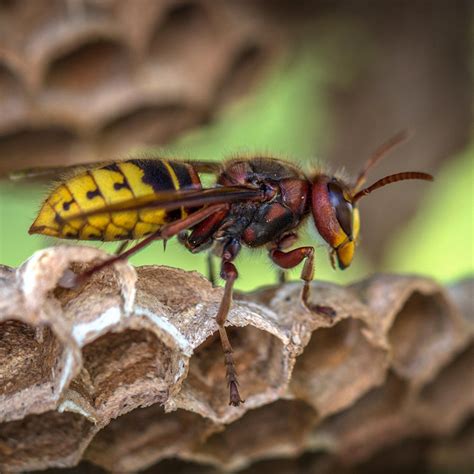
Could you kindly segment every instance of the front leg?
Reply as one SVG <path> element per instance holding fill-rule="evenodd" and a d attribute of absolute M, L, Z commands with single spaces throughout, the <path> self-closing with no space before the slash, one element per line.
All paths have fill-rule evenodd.
<path fill-rule="evenodd" d="M 281 251 L 277 248 L 270 250 L 269 255 L 273 262 L 282 268 L 289 269 L 293 268 L 305 260 L 300 278 L 304 281 L 304 284 L 302 292 L 302 300 L 304 305 L 308 310 L 316 312 L 332 318 L 335 317 L 336 313 L 334 309 L 330 307 L 321 305 L 314 305 L 309 302 L 310 284 L 314 276 L 314 247 L 307 246 L 309 247 L 302 247 L 286 252 Z"/>

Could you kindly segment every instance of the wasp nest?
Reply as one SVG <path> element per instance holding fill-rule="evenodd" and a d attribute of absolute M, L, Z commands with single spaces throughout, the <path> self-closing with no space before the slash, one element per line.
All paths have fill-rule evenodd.
<path fill-rule="evenodd" d="M 30 166 L 65 164 L 97 160 L 97 156 L 112 157 L 128 152 L 132 146 L 166 143 L 184 131 L 205 123 L 229 100 L 249 91 L 261 74 L 282 49 L 286 35 L 281 24 L 264 5 L 247 2 L 215 2 L 211 0 L 93 0 L 61 1 L 39 0 L 31 1 L 14 0 L 0 3 L 0 101 L 3 105 L 0 120 L 0 157 L 0 173 Z"/>
<path fill-rule="evenodd" d="M 307 451 L 318 451 L 347 465 L 363 462 L 380 450 L 410 437 L 427 436 L 439 439 L 455 434 L 474 411 L 472 283 L 466 282 L 448 290 L 425 278 L 381 275 L 349 287 L 314 282 L 313 300 L 335 308 L 337 315 L 332 319 L 307 312 L 300 303 L 301 284 L 291 283 L 236 298 L 228 322 L 245 403 L 238 408 L 228 406 L 225 370 L 214 317 L 223 292 L 197 273 L 164 267 L 134 267 L 122 262 L 93 276 L 81 290 L 66 289 L 70 273 L 107 257 L 105 253 L 88 247 L 58 247 L 39 251 L 17 270 L 0 266 L 0 469 L 7 472 L 73 466 L 84 459 L 108 470 L 138 471 L 157 463 L 164 466 L 173 458 L 230 470 L 244 469 L 252 463 L 271 458 L 293 458 Z"/>

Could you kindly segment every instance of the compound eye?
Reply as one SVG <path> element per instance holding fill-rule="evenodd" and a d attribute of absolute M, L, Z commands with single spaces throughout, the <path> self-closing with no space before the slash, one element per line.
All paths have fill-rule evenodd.
<path fill-rule="evenodd" d="M 353 236 L 353 208 L 351 203 L 347 201 L 344 195 L 342 188 L 336 183 L 332 182 L 333 183 L 328 183 L 328 189 L 330 201 L 332 205 L 335 210 L 336 216 L 340 226 L 347 236 L 352 240 Z"/>

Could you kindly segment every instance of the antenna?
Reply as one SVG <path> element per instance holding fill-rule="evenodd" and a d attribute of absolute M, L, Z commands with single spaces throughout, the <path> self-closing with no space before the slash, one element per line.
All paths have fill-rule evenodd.
<path fill-rule="evenodd" d="M 359 174 L 355 183 L 353 191 L 356 194 L 360 188 L 366 180 L 367 174 L 370 169 L 382 158 L 386 155 L 397 146 L 408 139 L 411 135 L 405 130 L 399 132 L 386 142 L 379 147 L 366 162 L 363 168 Z"/>
<path fill-rule="evenodd" d="M 417 179 L 421 180 L 432 181 L 434 180 L 433 176 L 429 174 L 420 172 L 403 172 L 389 175 L 377 181 L 369 187 L 363 189 L 356 193 L 352 199 L 353 204 L 361 198 L 382 187 L 386 185 L 400 181 Z"/>

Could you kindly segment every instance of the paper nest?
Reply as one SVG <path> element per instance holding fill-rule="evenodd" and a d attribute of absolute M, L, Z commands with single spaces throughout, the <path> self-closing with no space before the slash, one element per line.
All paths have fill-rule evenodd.
<path fill-rule="evenodd" d="M 173 458 L 214 466 L 222 470 L 240 470 L 259 460 L 296 457 L 307 451 L 325 452 L 348 464 L 361 462 L 381 449 L 403 439 L 421 436 L 439 437 L 455 434 L 474 411 L 474 319 L 472 309 L 472 280 L 447 289 L 426 278 L 379 274 L 350 287 L 314 282 L 312 294 L 315 302 L 333 307 L 338 315 L 333 319 L 309 313 L 300 303 L 301 283 L 291 283 L 237 296 L 228 321 L 244 403 L 240 408 L 229 407 L 223 359 L 214 318 L 222 293 L 199 274 L 166 267 L 133 267 L 123 262 L 95 276 L 81 290 L 67 290 L 57 286 L 72 265 L 75 269 L 106 257 L 105 253 L 90 247 L 56 247 L 37 252 L 17 270 L 0 266 L 0 471 L 22 471 L 71 466 L 85 460 L 112 471 L 136 471 Z"/>

